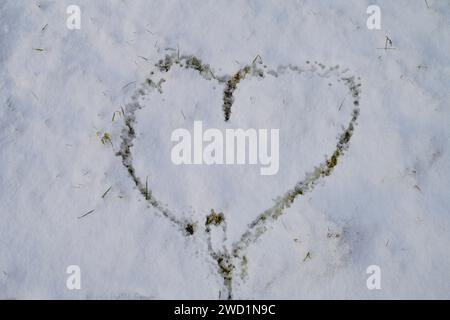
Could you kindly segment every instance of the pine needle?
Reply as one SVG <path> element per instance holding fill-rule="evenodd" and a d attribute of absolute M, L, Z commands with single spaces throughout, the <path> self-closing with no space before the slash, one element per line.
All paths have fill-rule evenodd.
<path fill-rule="evenodd" d="M 95 209 L 91 210 L 88 212 L 77 218 L 80 219 L 81 219 L 89 215 L 95 211 Z"/>
<path fill-rule="evenodd" d="M 107 194 L 112 188 L 112 186 L 110 186 L 104 193 L 101 197 L 103 200 Z"/>

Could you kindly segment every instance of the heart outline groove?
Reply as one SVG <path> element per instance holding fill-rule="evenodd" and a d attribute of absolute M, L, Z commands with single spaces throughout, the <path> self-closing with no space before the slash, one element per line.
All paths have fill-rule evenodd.
<path fill-rule="evenodd" d="M 265 232 L 270 224 L 275 222 L 298 197 L 312 191 L 319 181 L 331 175 L 339 160 L 348 149 L 360 112 L 360 105 L 361 85 L 360 78 L 353 76 L 346 76 L 350 69 L 339 70 L 339 66 L 326 68 L 324 64 L 308 61 L 306 70 L 291 64 L 272 69 L 261 68 L 262 60 L 258 55 L 250 64 L 243 67 L 233 74 L 217 76 L 208 64 L 204 64 L 202 60 L 193 55 L 184 55 L 180 56 L 179 52 L 168 54 L 156 64 L 154 69 L 146 80 L 134 93 L 131 97 L 131 102 L 126 105 L 123 113 L 124 125 L 120 137 L 121 141 L 120 148 L 116 155 L 120 157 L 123 165 L 126 169 L 134 184 L 146 201 L 164 217 L 177 227 L 185 236 L 192 236 L 201 230 L 206 236 L 209 256 L 215 261 L 218 274 L 223 280 L 223 284 L 224 298 L 232 300 L 233 276 L 237 267 L 247 263 L 246 250 L 251 244 L 256 242 Z M 347 89 L 353 100 L 350 120 L 338 137 L 336 147 L 326 159 L 317 165 L 297 182 L 295 186 L 278 196 L 272 206 L 256 216 L 248 226 L 247 230 L 232 245 L 230 250 L 224 246 L 219 250 L 214 250 L 212 242 L 212 231 L 221 232 L 225 242 L 227 231 L 226 217 L 221 213 L 212 212 L 206 218 L 203 229 L 197 228 L 197 222 L 186 219 L 180 219 L 154 197 L 147 179 L 145 181 L 138 176 L 134 167 L 131 149 L 136 136 L 135 125 L 137 121 L 136 112 L 144 107 L 138 99 L 154 89 L 162 93 L 163 84 L 166 80 L 162 77 L 157 80 L 158 76 L 169 72 L 175 66 L 184 69 L 196 70 L 203 79 L 210 81 L 214 80 L 219 84 L 224 86 L 222 110 L 224 114 L 224 121 L 230 121 L 234 99 L 234 93 L 240 82 L 251 77 L 265 78 L 266 73 L 276 77 L 281 76 L 288 70 L 300 74 L 304 72 L 312 72 L 323 78 L 336 77 Z M 220 289 L 220 299 L 223 296 Z"/>

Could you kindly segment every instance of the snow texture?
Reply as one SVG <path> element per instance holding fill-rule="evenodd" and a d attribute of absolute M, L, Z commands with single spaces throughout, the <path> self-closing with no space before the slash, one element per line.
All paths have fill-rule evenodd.
<path fill-rule="evenodd" d="M 450 4 L 447 0 L 375 1 L 381 10 L 381 31 L 366 28 L 368 1 L 185 1 L 103 0 L 51 1 L 4 0 L 0 2 L 0 281 L 0 298 L 43 299 L 324 299 L 450 299 L 450 291 L 450 41 Z M 193 130 L 194 121 L 202 121 L 204 128 L 280 129 L 280 168 L 276 175 L 260 176 L 260 165 L 174 165 L 171 160 L 171 133 L 178 128 Z M 81 8 L 81 30 L 68 30 L 66 8 L 74 3 Z M 372 264 L 381 267 L 381 290 L 368 290 L 366 268 Z M 77 264 L 81 269 L 81 290 L 68 290 L 66 267 Z M 393 41 L 386 50 L 386 36 Z"/>

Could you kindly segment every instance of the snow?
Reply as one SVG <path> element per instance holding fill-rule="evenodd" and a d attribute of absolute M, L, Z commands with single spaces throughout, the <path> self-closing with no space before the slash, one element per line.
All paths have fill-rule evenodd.
<path fill-rule="evenodd" d="M 366 29 L 368 1 L 172 1 L 21 1 L 0 2 L 0 251 L 0 298 L 89 299 L 105 298 L 196 299 L 255 299 L 345 298 L 358 299 L 450 299 L 450 196 L 450 106 L 450 6 L 447 0 L 376 1 L 381 10 L 381 30 Z M 179 127 L 191 130 L 196 119 L 206 128 L 280 129 L 280 171 L 274 176 L 261 176 L 258 166 L 176 166 L 170 161 L 171 133 Z M 299 182 L 314 178 L 314 172 L 332 155 L 356 108 L 361 110 L 349 143 L 329 176 L 321 176 L 289 205 L 279 200 Z M 225 122 L 222 107 L 226 81 L 247 65 L 253 71 L 237 84 L 229 122 Z M 167 54 L 185 65 L 190 57 L 198 57 L 209 69 L 201 72 L 174 64 L 167 73 L 154 65 Z M 81 6 L 81 30 L 68 30 L 66 8 L 72 4 Z M 67 290 L 67 266 L 80 265 L 82 290 Z M 381 267 L 381 290 L 368 290 L 366 268 L 373 264 Z M 205 219 L 212 211 L 225 214 L 225 223 L 205 229 Z M 354 84 L 361 84 L 357 107 L 344 77 L 354 76 Z M 267 214 L 265 221 L 256 220 L 266 209 L 284 207 L 278 219 Z M 135 138 L 127 135 L 126 120 L 134 119 Z M 162 78 L 161 91 L 147 84 L 147 78 L 157 83 Z M 388 35 L 396 49 L 383 50 Z M 191 222 L 195 226 L 192 236 L 184 229 Z M 127 172 L 131 164 L 138 182 Z M 132 157 L 122 154 L 128 145 Z M 151 194 L 145 197 L 145 183 Z"/>

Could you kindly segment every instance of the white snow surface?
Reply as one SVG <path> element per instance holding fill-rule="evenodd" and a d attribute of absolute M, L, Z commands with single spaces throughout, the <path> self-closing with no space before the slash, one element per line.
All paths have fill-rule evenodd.
<path fill-rule="evenodd" d="M 96 1 L 2 0 L 0 10 L 0 298 L 42 299 L 222 299 L 225 289 L 204 230 L 205 220 L 211 209 L 224 213 L 227 224 L 223 240 L 213 229 L 213 247 L 230 251 L 254 219 L 334 152 L 339 135 L 352 118 L 353 98 L 339 77 L 325 71 L 332 67 L 356 77 L 361 84 L 360 115 L 348 146 L 330 176 L 322 178 L 311 191 L 297 197 L 278 219 L 266 224 L 267 230 L 245 250 L 246 265 L 233 272 L 232 299 L 450 299 L 450 2 L 445 0 L 376 1 L 381 10 L 381 30 L 368 30 L 366 9 L 374 1 L 186 1 L 102 0 Z M 177 128 L 192 129 L 194 120 L 203 121 L 204 128 L 280 129 L 280 171 L 274 176 L 260 176 L 260 166 L 175 166 L 170 160 L 171 132 Z M 125 127 L 123 114 L 160 59 L 177 53 L 200 58 L 217 76 L 232 75 L 256 59 L 266 75 L 242 80 L 235 91 L 230 122 L 224 122 L 222 109 L 224 84 L 201 76 L 197 71 L 174 65 L 169 72 L 155 72 L 163 79 L 162 89 L 147 92 L 136 112 L 135 135 L 131 149 L 136 176 L 147 183 L 153 197 L 181 221 L 193 221 L 197 232 L 188 236 L 145 199 L 119 157 Z M 81 268 L 82 290 L 66 289 L 66 267 L 77 264 Z M 68 30 L 66 8 L 72 4 L 81 6 L 81 30 Z M 366 268 L 372 264 L 381 267 L 381 290 L 368 290 Z M 280 71 L 280 66 L 297 66 L 305 72 Z M 392 40 L 394 49 L 384 50 L 386 35 Z M 103 134 L 108 133 L 112 141 L 101 142 Z"/>

